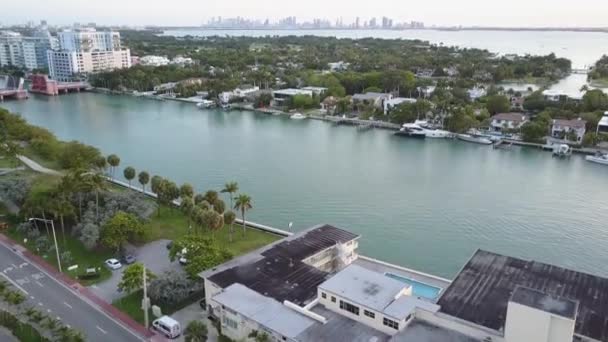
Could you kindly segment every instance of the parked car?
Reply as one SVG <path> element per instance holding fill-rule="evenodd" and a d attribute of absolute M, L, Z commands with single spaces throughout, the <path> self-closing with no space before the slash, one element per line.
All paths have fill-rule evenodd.
<path fill-rule="evenodd" d="M 162 317 L 153 321 L 152 326 L 153 328 L 161 333 L 167 337 L 167 338 L 172 339 L 179 337 L 181 334 L 181 327 L 179 322 L 168 316 L 162 316 Z"/>
<path fill-rule="evenodd" d="M 114 258 L 111 258 L 105 261 L 105 265 L 109 268 L 113 270 L 117 270 L 121 268 L 122 266 L 122 264 L 118 260 Z"/>
<path fill-rule="evenodd" d="M 124 256 L 123 257 L 121 261 L 125 264 L 128 265 L 135 263 L 136 259 L 134 255 L 130 254 L 128 254 Z"/>

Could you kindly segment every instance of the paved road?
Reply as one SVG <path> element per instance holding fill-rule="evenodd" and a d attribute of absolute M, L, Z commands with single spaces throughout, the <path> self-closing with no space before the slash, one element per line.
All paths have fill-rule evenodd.
<path fill-rule="evenodd" d="M 82 299 L 69 289 L 50 277 L 40 269 L 30 263 L 25 259 L 0 242 L 0 279 L 9 281 L 26 295 L 30 304 L 46 314 L 58 318 L 66 324 L 83 332 L 86 336 L 86 341 L 99 342 L 111 341 L 118 342 L 142 341 L 143 339 L 135 335 L 118 323 Z"/>

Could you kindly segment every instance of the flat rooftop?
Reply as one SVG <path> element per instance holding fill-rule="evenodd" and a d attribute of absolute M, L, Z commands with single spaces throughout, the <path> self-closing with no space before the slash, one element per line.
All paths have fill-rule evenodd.
<path fill-rule="evenodd" d="M 328 323 L 322 324 L 318 322 L 297 336 L 296 340 L 302 342 L 318 342 L 322 341 L 341 342 L 387 342 L 391 339 L 389 335 L 356 321 L 341 315 L 325 308 L 321 305 L 316 305 L 310 310 L 326 318 Z"/>
<path fill-rule="evenodd" d="M 405 329 L 393 336 L 390 340 L 390 342 L 481 342 L 480 340 L 474 339 L 455 331 L 448 329 L 436 326 L 422 320 L 414 319 Z"/>
<path fill-rule="evenodd" d="M 508 302 L 518 286 L 524 286 L 552 296 L 578 301 L 578 310 L 574 333 L 600 341 L 608 341 L 608 279 L 539 262 L 520 259 L 501 255 L 478 249 L 437 302 L 441 307 L 440 312 L 498 331 L 504 330 Z"/>
<path fill-rule="evenodd" d="M 213 297 L 215 301 L 224 306 L 282 335 L 292 339 L 316 323 L 313 319 L 307 317 L 297 312 L 270 298 L 261 295 L 240 284 L 233 284 L 220 293 Z"/>
<path fill-rule="evenodd" d="M 521 286 L 517 286 L 511 297 L 510 302 L 516 303 L 540 310 L 571 319 L 575 319 L 578 308 L 578 302 L 569 299 L 551 295 L 531 288 Z"/>
<path fill-rule="evenodd" d="M 383 312 L 395 300 L 399 293 L 409 287 L 408 285 L 388 277 L 382 274 L 371 271 L 357 265 L 351 264 L 344 269 L 337 273 L 319 286 L 320 290 L 335 294 L 352 302 L 380 312 Z"/>
<path fill-rule="evenodd" d="M 301 261 L 308 257 L 340 243 L 344 243 L 358 238 L 360 236 L 345 230 L 328 225 L 319 225 L 282 239 L 262 248 L 234 259 L 211 270 L 202 272 L 199 276 L 207 279 L 220 287 L 225 288 L 235 283 L 239 283 L 265 296 L 273 298 L 280 302 L 287 300 L 299 305 L 303 305 L 315 298 L 317 293 L 317 286 L 325 281 L 329 275 Z"/>

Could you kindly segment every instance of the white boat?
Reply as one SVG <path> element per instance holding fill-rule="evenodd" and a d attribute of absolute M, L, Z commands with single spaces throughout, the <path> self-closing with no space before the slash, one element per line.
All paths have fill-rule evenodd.
<path fill-rule="evenodd" d="M 556 144 L 552 146 L 554 147 L 552 152 L 553 156 L 560 157 L 569 157 L 572 153 L 572 149 L 569 145 L 565 144 Z"/>
<path fill-rule="evenodd" d="M 600 152 L 597 152 L 595 155 L 591 156 L 586 156 L 585 159 L 590 162 L 606 165 L 608 165 L 608 154 Z"/>
<path fill-rule="evenodd" d="M 456 135 L 457 139 L 468 142 L 486 145 L 491 145 L 493 142 L 489 139 L 481 136 L 477 136 L 468 134 L 458 134 Z"/>
<path fill-rule="evenodd" d="M 409 123 L 403 124 L 402 128 L 406 130 L 424 133 L 427 138 L 446 138 L 450 137 L 451 133 L 447 131 L 436 129 L 428 128 L 420 125 L 418 121 L 414 123 Z"/>
<path fill-rule="evenodd" d="M 304 115 L 300 113 L 296 113 L 292 115 L 291 114 L 290 119 L 298 120 L 305 119 L 306 119 L 306 115 L 305 117 Z"/>
<path fill-rule="evenodd" d="M 197 103 L 196 106 L 199 108 L 204 109 L 213 107 L 215 103 L 213 101 L 207 100 L 202 100 L 202 101 Z"/>

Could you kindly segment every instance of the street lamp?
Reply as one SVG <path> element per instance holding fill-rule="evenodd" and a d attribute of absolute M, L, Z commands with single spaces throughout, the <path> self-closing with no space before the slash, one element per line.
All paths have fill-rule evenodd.
<path fill-rule="evenodd" d="M 28 220 L 29 222 L 36 221 L 40 221 L 44 223 L 51 223 L 52 230 L 56 253 L 58 268 L 60 273 L 62 273 L 62 269 L 61 264 L 59 251 L 56 236 L 54 225 L 54 221 L 52 220 L 40 218 L 29 218 Z"/>

